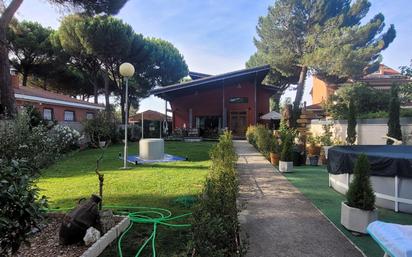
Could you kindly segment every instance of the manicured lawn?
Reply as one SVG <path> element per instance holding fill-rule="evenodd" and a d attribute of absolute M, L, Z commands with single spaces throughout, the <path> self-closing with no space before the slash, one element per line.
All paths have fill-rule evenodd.
<path fill-rule="evenodd" d="M 104 174 L 103 205 L 136 206 L 159 207 L 170 209 L 174 214 L 180 214 L 190 211 L 190 207 L 184 206 L 176 202 L 179 197 L 194 196 L 200 193 L 210 164 L 209 157 L 209 150 L 214 143 L 210 142 L 191 143 L 177 142 L 166 142 L 165 151 L 170 154 L 187 157 L 188 161 L 142 165 L 128 164 L 133 168 L 129 170 L 119 170 L 124 164 L 119 158 L 119 153 L 123 151 L 123 145 L 116 145 L 108 148 L 101 163 L 100 171 Z M 42 172 L 42 176 L 38 179 L 37 184 L 41 190 L 41 194 L 48 197 L 51 208 L 65 208 L 75 206 L 78 200 L 84 197 L 88 197 L 93 193 L 98 194 L 99 182 L 95 172 L 96 160 L 102 151 L 96 149 L 75 152 Z M 190 236 L 189 229 L 168 229 L 160 228 L 158 236 L 158 256 L 180 256 L 185 249 L 187 241 Z M 139 226 L 130 233 L 129 239 L 125 240 L 124 247 L 126 252 L 124 256 L 134 255 L 138 246 L 137 242 L 146 236 L 151 227 L 145 226 Z M 129 143 L 129 154 L 138 154 L 137 143 Z M 115 256 L 115 245 L 102 256 Z"/>
<path fill-rule="evenodd" d="M 312 201 L 314 205 L 318 208 L 353 242 L 369 257 L 382 257 L 384 253 L 383 252 L 370 236 L 354 236 L 343 227 L 340 223 L 340 203 L 345 200 L 345 197 L 328 187 L 328 173 L 324 167 L 317 167 L 303 166 L 301 167 L 295 167 L 294 172 L 285 174 L 288 180 L 294 185 L 307 197 Z M 378 209 L 379 220 L 396 223 L 412 225 L 412 214 L 396 213 L 393 211 L 385 209 Z"/>

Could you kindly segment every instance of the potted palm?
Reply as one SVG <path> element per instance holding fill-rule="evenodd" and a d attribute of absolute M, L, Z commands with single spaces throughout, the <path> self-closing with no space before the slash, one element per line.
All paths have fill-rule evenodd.
<path fill-rule="evenodd" d="M 320 139 L 320 142 L 322 146 L 324 153 L 325 158 L 327 159 L 328 157 L 328 150 L 332 147 L 333 141 L 332 143 L 332 138 L 331 125 L 323 125 L 323 128 L 324 132 Z"/>
<path fill-rule="evenodd" d="M 354 170 L 354 179 L 350 184 L 349 189 L 346 195 L 347 201 L 341 203 L 341 224 L 348 230 L 360 233 L 367 233 L 366 229 L 369 223 L 377 220 L 377 211 L 375 207 L 375 196 L 371 184 L 369 176 L 370 166 L 367 156 L 362 154 L 357 159 Z"/>
<path fill-rule="evenodd" d="M 290 132 L 284 136 L 282 144 L 282 148 L 280 157 L 279 166 L 279 171 L 282 172 L 291 172 L 293 169 L 293 158 L 292 154 L 293 154 L 292 150 L 293 144 L 293 136 Z"/>

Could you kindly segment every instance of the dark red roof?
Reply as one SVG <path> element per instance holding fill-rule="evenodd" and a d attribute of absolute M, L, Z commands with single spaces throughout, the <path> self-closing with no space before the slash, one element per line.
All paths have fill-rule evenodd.
<path fill-rule="evenodd" d="M 31 96 L 45 98 L 53 100 L 58 100 L 73 103 L 77 103 L 82 104 L 99 107 L 104 107 L 104 105 L 92 103 L 74 98 L 67 95 L 57 93 L 34 87 L 25 87 L 21 86 L 19 87 L 14 89 L 15 94 L 19 94 L 27 96 Z M 19 99 L 18 95 L 16 98 Z"/>

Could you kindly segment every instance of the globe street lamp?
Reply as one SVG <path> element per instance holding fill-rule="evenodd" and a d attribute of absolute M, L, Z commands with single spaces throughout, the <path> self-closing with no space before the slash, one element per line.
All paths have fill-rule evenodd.
<path fill-rule="evenodd" d="M 128 144 L 127 140 L 128 128 L 128 97 L 129 99 L 128 92 L 128 79 L 133 76 L 133 75 L 135 71 L 134 67 L 132 64 L 125 62 L 127 63 L 122 63 L 119 68 L 120 75 L 124 77 L 125 81 L 125 87 L 126 85 L 125 92 L 125 111 L 124 109 L 125 115 L 125 125 L 124 129 L 125 133 L 124 142 L 124 164 L 123 169 L 127 169 L 127 148 Z"/>

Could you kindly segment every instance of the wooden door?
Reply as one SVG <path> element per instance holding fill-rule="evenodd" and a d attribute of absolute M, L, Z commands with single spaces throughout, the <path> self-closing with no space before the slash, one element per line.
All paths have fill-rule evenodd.
<path fill-rule="evenodd" d="M 245 111 L 233 111 L 231 112 L 230 113 L 230 129 L 232 132 L 233 136 L 243 138 L 245 137 L 245 133 L 247 128 L 248 121 L 247 123 L 247 112 Z"/>

